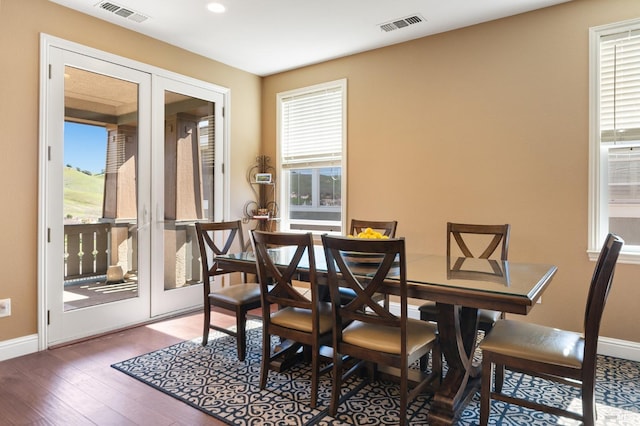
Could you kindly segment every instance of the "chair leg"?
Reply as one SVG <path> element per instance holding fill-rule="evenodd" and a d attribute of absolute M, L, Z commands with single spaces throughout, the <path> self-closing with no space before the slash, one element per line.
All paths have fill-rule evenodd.
<path fill-rule="evenodd" d="M 407 417 L 408 395 L 408 366 L 404 365 L 402 368 L 400 380 L 400 401 L 399 424 L 401 426 L 405 426 L 407 422 Z M 402 363 L 405 364 L 405 362 Z"/>
<path fill-rule="evenodd" d="M 428 319 L 426 314 L 422 311 L 420 311 L 420 320 L 425 321 L 429 320 Z"/>
<path fill-rule="evenodd" d="M 246 311 L 243 309 L 239 309 L 236 313 L 236 326 L 237 334 L 236 332 L 237 346 L 237 354 L 239 361 L 244 361 L 246 356 Z"/>
<path fill-rule="evenodd" d="M 261 390 L 265 389 L 266 385 L 269 368 L 271 359 L 270 360 L 271 352 L 271 339 L 268 330 L 263 328 L 262 356 L 260 374 L 260 388 Z"/>
<path fill-rule="evenodd" d="M 317 396 L 319 384 L 319 349 L 317 345 L 311 345 L 311 355 L 312 359 L 311 362 L 312 366 L 311 377 L 311 384 L 310 407 L 315 409 L 317 402 Z"/>
<path fill-rule="evenodd" d="M 303 345 L 302 349 L 303 359 L 306 362 L 311 362 L 313 359 L 314 349 L 312 345 Z"/>
<path fill-rule="evenodd" d="M 596 415 L 595 392 L 593 383 L 582 383 L 582 399 L 583 421 L 584 426 L 595 426 Z"/>
<path fill-rule="evenodd" d="M 202 346 L 206 346 L 208 342 L 208 339 L 210 327 L 211 313 L 211 309 L 209 303 L 205 302 L 204 311 L 203 337 L 202 338 Z"/>
<path fill-rule="evenodd" d="M 376 364 L 372 362 L 366 362 L 366 368 L 367 376 L 370 381 L 372 381 L 376 380 L 377 373 L 378 369 Z"/>
<path fill-rule="evenodd" d="M 429 353 L 426 354 L 420 358 L 419 363 L 419 367 L 422 372 L 426 371 L 427 369 L 429 357 Z M 435 362 L 435 357 L 434 360 Z"/>
<path fill-rule="evenodd" d="M 442 371 L 443 365 L 442 358 L 442 354 L 439 347 L 435 346 L 430 354 L 429 352 L 419 359 L 420 369 L 423 373 L 427 371 L 429 357 L 431 356 L 432 362 L 431 370 L 431 374 L 434 374 L 438 376 L 438 383 L 442 383 Z"/>
<path fill-rule="evenodd" d="M 330 403 L 329 412 L 332 417 L 336 416 L 340 398 L 341 393 L 343 361 L 341 356 L 334 350 L 333 364 L 332 375 L 332 388 L 331 399 Z"/>
<path fill-rule="evenodd" d="M 420 358 L 420 370 L 422 371 L 426 371 L 429 358 L 429 354 L 427 353 L 426 355 Z M 420 311 L 420 320 L 424 321 L 428 321 L 427 316 L 424 312 Z M 433 353 L 431 354 L 432 360 L 432 368 L 433 366 L 435 361 L 435 357 Z"/>
<path fill-rule="evenodd" d="M 502 392 L 502 389 L 504 381 L 505 368 L 504 365 L 496 363 L 495 366 L 495 392 L 500 393 Z"/>
<path fill-rule="evenodd" d="M 482 365 L 481 390 L 481 395 L 480 422 L 480 426 L 485 426 L 488 424 L 489 412 L 490 414 L 492 375 L 492 369 L 493 363 L 488 360 L 489 359 L 484 359 Z"/>

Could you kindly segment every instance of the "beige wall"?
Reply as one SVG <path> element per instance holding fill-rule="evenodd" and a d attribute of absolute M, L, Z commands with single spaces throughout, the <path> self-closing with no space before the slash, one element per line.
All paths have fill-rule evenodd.
<path fill-rule="evenodd" d="M 409 250 L 441 254 L 445 249 L 445 222 L 512 223 L 510 259 L 555 264 L 560 268 L 541 304 L 533 309 L 527 320 L 580 331 L 586 295 L 594 264 L 587 259 L 588 147 L 588 29 L 593 26 L 640 17 L 640 2 L 636 0 L 576 0 L 562 5 L 348 57 L 264 78 L 262 95 L 262 137 L 266 152 L 275 153 L 275 97 L 278 92 L 341 78 L 348 78 L 348 216 L 366 219 L 398 219 L 398 234 L 406 237 Z M 620 264 L 603 321 L 601 336 L 640 342 L 640 312 L 637 307 L 640 296 L 640 266 Z"/>
<path fill-rule="evenodd" d="M 247 196 L 245 170 L 258 152 L 261 137 L 267 154 L 275 155 L 275 93 L 344 77 L 348 78 L 349 217 L 395 219 L 411 250 L 442 253 L 446 220 L 491 223 L 512 223 L 511 259 L 555 263 L 560 270 L 542 301 L 526 319 L 567 328 L 580 329 L 587 286 L 594 266 L 587 258 L 588 134 L 588 27 L 640 17 L 640 3 L 636 0 L 575 0 L 567 4 L 345 58 L 262 79 L 53 4 L 45 0 L 0 0 L 0 114 L 1 120 L 0 197 L 3 201 L 0 250 L 0 298 L 13 298 L 13 316 L 0 319 L 0 341 L 37 333 L 38 106 L 39 36 L 41 32 L 231 88 L 231 142 L 232 216 L 238 216 Z M 640 313 L 635 306 L 640 299 L 639 266 L 619 265 L 601 335 L 640 343 Z"/>
<path fill-rule="evenodd" d="M 44 33 L 226 87 L 231 89 L 231 163 L 227 168 L 231 173 L 232 186 L 231 201 L 231 216 L 240 217 L 245 199 L 251 195 L 245 179 L 246 168 L 252 163 L 259 152 L 260 136 L 260 97 L 261 79 L 256 76 L 204 58 L 124 29 L 70 10 L 45 0 L 0 0 L 0 141 L 2 152 L 0 158 L 0 199 L 4 200 L 0 216 L 0 272 L 0 298 L 12 298 L 12 317 L 0 318 L 0 341 L 37 333 L 37 231 L 38 209 L 38 158 L 39 52 L 40 33 Z"/>

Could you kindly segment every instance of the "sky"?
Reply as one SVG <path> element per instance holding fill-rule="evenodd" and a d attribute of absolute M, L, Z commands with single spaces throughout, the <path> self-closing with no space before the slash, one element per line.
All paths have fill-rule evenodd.
<path fill-rule="evenodd" d="M 64 164 L 97 174 L 103 172 L 105 168 L 106 156 L 107 130 L 103 127 L 76 123 L 65 122 L 64 131 Z"/>

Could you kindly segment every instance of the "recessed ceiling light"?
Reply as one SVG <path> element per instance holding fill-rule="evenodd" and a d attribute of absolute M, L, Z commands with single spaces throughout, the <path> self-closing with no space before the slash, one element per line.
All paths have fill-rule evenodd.
<path fill-rule="evenodd" d="M 220 3 L 218 3 L 212 2 L 214 3 L 209 3 L 207 6 L 208 10 L 215 13 L 221 13 L 225 12 L 226 9 L 224 5 Z"/>

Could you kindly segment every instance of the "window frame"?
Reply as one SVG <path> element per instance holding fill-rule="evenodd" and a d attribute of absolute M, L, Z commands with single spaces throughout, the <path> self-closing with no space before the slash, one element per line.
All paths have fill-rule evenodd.
<path fill-rule="evenodd" d="M 280 230 L 287 232 L 311 232 L 317 235 L 324 233 L 333 234 L 341 234 L 346 228 L 347 172 L 347 82 L 345 78 L 290 90 L 276 94 L 276 165 L 279 176 L 279 194 Z M 284 100 L 293 96 L 298 96 L 329 89 L 340 88 L 342 101 L 341 124 L 341 157 L 339 161 L 329 163 L 325 162 L 308 162 L 293 166 L 283 164 L 283 133 L 282 129 L 283 119 L 283 104 Z M 330 167 L 341 167 L 340 231 L 325 229 L 320 221 L 311 221 L 297 220 L 293 221 L 289 219 L 289 208 L 288 197 L 290 192 L 288 175 L 290 170 L 311 169 L 319 169 Z M 309 225 L 307 229 L 291 229 L 291 224 L 304 225 Z M 331 225 L 327 223 L 327 228 Z"/>
<path fill-rule="evenodd" d="M 600 117 L 600 45 L 602 37 L 630 30 L 640 30 L 640 18 L 589 28 L 589 188 L 588 247 L 587 252 L 590 260 L 596 261 L 605 238 L 609 231 L 608 170 L 607 152 L 612 145 L 601 144 Z M 640 264 L 640 245 L 633 245 L 625 244 L 618 260 L 621 263 Z M 640 146 L 640 141 L 633 143 L 622 143 L 619 147 Z"/>

